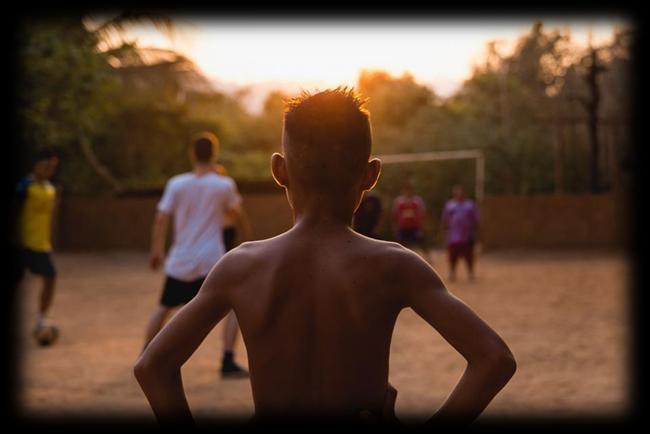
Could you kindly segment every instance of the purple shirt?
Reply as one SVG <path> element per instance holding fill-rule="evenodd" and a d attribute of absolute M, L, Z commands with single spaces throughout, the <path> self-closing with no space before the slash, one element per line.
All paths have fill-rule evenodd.
<path fill-rule="evenodd" d="M 479 217 L 477 208 L 473 201 L 466 199 L 459 201 L 455 199 L 451 199 L 446 204 L 442 216 L 442 223 L 447 226 L 447 244 L 464 243 L 473 238 L 476 227 L 478 223 Z"/>

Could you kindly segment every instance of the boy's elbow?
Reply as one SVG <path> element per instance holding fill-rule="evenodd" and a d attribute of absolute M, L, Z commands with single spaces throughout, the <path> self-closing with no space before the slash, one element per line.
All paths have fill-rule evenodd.
<path fill-rule="evenodd" d="M 508 350 L 507 353 L 502 356 L 501 365 L 505 375 L 506 375 L 509 380 L 515 373 L 517 369 L 517 363 L 515 359 L 513 354 Z"/>
<path fill-rule="evenodd" d="M 136 362 L 133 367 L 133 371 L 135 378 L 139 381 L 143 379 L 146 375 L 149 370 L 149 366 L 144 358 L 145 357 L 140 356 Z"/>
<path fill-rule="evenodd" d="M 177 371 L 181 367 L 171 363 L 159 354 L 158 354 L 145 350 L 140 356 L 134 365 L 133 370 L 134 375 L 140 384 L 149 379 L 157 379 Z"/>
<path fill-rule="evenodd" d="M 134 375 L 136 379 L 140 382 L 144 379 L 151 376 L 155 376 L 154 372 L 156 369 L 155 363 L 146 354 L 142 354 L 138 359 L 134 365 L 133 370 Z"/>
<path fill-rule="evenodd" d="M 506 346 L 494 352 L 490 358 L 490 363 L 493 369 L 498 373 L 499 377 L 504 378 L 504 381 L 508 381 L 515 373 L 517 368 L 517 364 L 513 354 Z"/>

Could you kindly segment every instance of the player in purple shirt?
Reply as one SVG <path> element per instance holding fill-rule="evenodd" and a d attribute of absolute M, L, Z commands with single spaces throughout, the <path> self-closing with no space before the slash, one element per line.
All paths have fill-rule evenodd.
<path fill-rule="evenodd" d="M 474 280 L 474 259 L 473 250 L 475 239 L 475 235 L 478 227 L 479 217 L 478 210 L 474 202 L 466 197 L 464 189 L 462 185 L 454 185 L 452 192 L 453 198 L 446 202 L 443 212 L 441 222 L 443 231 L 446 235 L 446 240 L 450 269 L 449 277 L 451 281 L 455 280 L 455 273 L 457 262 L 460 257 L 464 258 L 467 264 L 470 280 Z"/>

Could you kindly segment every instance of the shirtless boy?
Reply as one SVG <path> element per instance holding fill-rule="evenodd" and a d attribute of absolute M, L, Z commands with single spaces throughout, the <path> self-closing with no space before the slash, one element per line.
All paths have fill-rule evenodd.
<path fill-rule="evenodd" d="M 363 414 L 377 419 L 394 418 L 395 390 L 388 384 L 390 343 L 395 322 L 401 310 L 410 307 L 436 330 L 467 360 L 467 368 L 452 392 L 428 423 L 444 420 L 472 422 L 515 373 L 515 359 L 504 341 L 464 303 L 447 291 L 438 274 L 415 253 L 396 243 L 381 241 L 359 235 L 350 228 L 352 216 L 364 192 L 372 189 L 379 177 L 381 162 L 371 158 L 371 136 L 369 119 L 360 99 L 349 89 L 339 88 L 310 95 L 306 93 L 288 102 L 284 118 L 283 154 L 274 153 L 271 162 L 273 177 L 285 190 L 294 215 L 294 227 L 271 239 L 244 243 L 223 256 L 213 267 L 196 297 L 186 304 L 150 344 L 135 364 L 134 373 L 160 423 L 193 423 L 193 419 L 182 385 L 181 368 L 217 323 L 233 308 L 239 322 L 248 357 L 256 420 L 323 418 L 352 420 Z"/>

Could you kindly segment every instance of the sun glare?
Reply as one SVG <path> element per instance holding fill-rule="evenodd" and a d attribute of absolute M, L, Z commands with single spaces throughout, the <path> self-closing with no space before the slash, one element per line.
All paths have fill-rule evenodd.
<path fill-rule="evenodd" d="M 512 50 L 518 37 L 529 31 L 535 18 L 506 21 L 437 21 L 357 23 L 352 22 L 250 21 L 222 21 L 183 17 L 178 22 L 174 37 L 170 39 L 151 26 L 142 25 L 130 30 L 129 35 L 136 38 L 141 45 L 171 48 L 188 55 L 207 77 L 214 81 L 240 86 L 265 84 L 270 85 L 321 88 L 339 85 L 355 85 L 360 71 L 364 69 L 382 69 L 393 75 L 411 74 L 418 82 L 428 85 L 441 95 L 450 95 L 471 74 L 472 66 L 482 61 L 487 41 L 500 40 L 503 50 Z M 543 19 L 545 27 L 570 31 L 573 42 L 585 45 L 590 30 L 596 43 L 612 37 L 615 27 L 627 25 L 621 18 L 578 19 Z"/>

